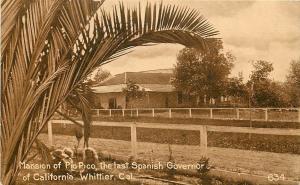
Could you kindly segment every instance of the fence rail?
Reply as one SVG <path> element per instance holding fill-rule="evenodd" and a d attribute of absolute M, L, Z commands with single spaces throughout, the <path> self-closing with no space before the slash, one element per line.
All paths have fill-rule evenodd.
<path fill-rule="evenodd" d="M 129 122 L 104 122 L 94 121 L 92 125 L 98 126 L 121 127 L 130 127 L 131 143 L 131 155 L 135 158 L 137 158 L 137 128 L 141 128 L 164 129 L 187 130 L 191 130 L 196 131 L 197 129 L 200 133 L 200 151 L 201 155 L 206 156 L 207 154 L 207 131 L 218 132 L 244 133 L 259 134 L 281 135 L 292 136 L 300 136 L 300 129 L 273 128 L 261 128 L 243 127 L 221 126 L 199 125 L 194 125 L 172 124 L 151 123 Z M 66 120 L 52 120 L 48 122 L 48 135 L 49 143 L 53 146 L 53 142 L 52 123 L 70 124 L 74 124 L 70 121 Z M 82 120 L 77 122 L 82 123 Z"/>
<path fill-rule="evenodd" d="M 123 117 L 127 116 L 134 117 L 154 117 L 177 118 L 199 118 L 210 119 L 233 120 L 238 120 L 271 121 L 294 122 L 300 122 L 300 108 L 137 108 L 135 109 L 92 109 L 93 116 L 102 117 Z"/>

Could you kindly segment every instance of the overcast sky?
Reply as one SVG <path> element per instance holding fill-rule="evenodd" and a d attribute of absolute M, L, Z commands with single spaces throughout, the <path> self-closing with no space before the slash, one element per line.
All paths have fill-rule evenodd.
<path fill-rule="evenodd" d="M 224 44 L 224 50 L 232 52 L 236 57 L 236 62 L 231 75 L 236 76 L 238 72 L 243 72 L 244 77 L 247 79 L 251 70 L 251 61 L 260 59 L 269 61 L 273 63 L 274 69 L 272 76 L 275 80 L 283 81 L 288 71 L 291 60 L 300 58 L 300 1 L 249 1 L 245 2 L 241 1 L 210 1 L 188 0 L 164 0 L 164 4 L 176 4 L 186 6 L 197 9 L 201 14 L 205 16 L 208 20 L 216 29 L 220 31 L 220 36 L 223 40 Z M 154 46 L 137 48 L 131 53 L 102 67 L 108 70 L 113 74 L 121 73 L 127 71 L 138 71 L 154 69 L 172 68 L 176 62 L 176 56 L 178 52 L 184 46 L 173 44 L 162 44 Z M 117 0 L 105 1 L 105 8 L 109 8 L 114 4 L 119 4 Z M 130 6 L 137 5 L 139 0 L 127 0 L 123 1 Z M 141 0 L 144 5 L 147 1 Z M 160 0 L 155 0 L 153 1 L 160 2 Z"/>

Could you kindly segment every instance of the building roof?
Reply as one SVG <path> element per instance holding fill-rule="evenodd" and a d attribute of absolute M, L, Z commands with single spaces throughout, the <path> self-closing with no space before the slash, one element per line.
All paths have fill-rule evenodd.
<path fill-rule="evenodd" d="M 137 84 L 170 84 L 170 80 L 172 76 L 172 73 L 160 73 L 140 72 L 126 72 L 124 73 L 118 74 L 100 83 L 101 86 L 107 85 L 111 85 L 124 84 L 129 82 L 130 81 L 131 81 Z"/>
<path fill-rule="evenodd" d="M 117 84 L 117 85 L 101 86 L 92 87 L 92 88 L 95 93 L 106 93 L 121 92 L 124 90 L 122 89 L 126 87 L 126 84 Z"/>
<path fill-rule="evenodd" d="M 131 81 L 138 85 L 143 89 L 146 91 L 151 92 L 171 92 L 175 90 L 173 86 L 172 86 L 170 82 L 172 75 L 172 69 L 160 69 L 158 70 L 154 70 L 138 72 L 127 72 L 115 75 L 104 81 L 98 86 L 93 87 L 94 92 L 97 93 L 121 92 L 122 92 L 128 82 Z"/>
<path fill-rule="evenodd" d="M 141 71 L 143 73 L 171 73 L 172 74 L 173 73 L 173 69 L 168 68 L 166 69 L 157 69 L 153 70 Z"/>

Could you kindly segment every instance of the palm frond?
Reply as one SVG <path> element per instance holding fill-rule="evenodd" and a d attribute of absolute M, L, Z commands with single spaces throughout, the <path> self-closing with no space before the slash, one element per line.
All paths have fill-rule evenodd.
<path fill-rule="evenodd" d="M 75 68 L 70 67 L 70 58 L 76 38 L 80 36 L 80 30 L 77 30 L 78 25 L 86 25 L 99 7 L 104 2 L 98 2 L 79 0 L 66 1 L 62 0 L 31 0 L 29 1 L 20 1 L 16 4 L 9 4 L 14 1 L 4 1 L 4 6 L 5 18 L 9 19 L 9 10 L 14 9 L 19 13 L 12 15 L 13 19 L 7 27 L 5 22 L 2 21 L 3 30 L 2 34 L 5 45 L 2 49 L 2 60 L 1 77 L 3 84 L 1 95 L 3 101 L 1 105 L 2 123 L 1 132 L 2 160 L 7 162 L 2 164 L 2 179 L 4 184 L 13 184 L 16 179 L 16 175 L 19 170 L 19 162 L 24 160 L 37 136 L 58 107 L 59 105 L 63 103 L 73 84 L 72 79 L 72 71 L 68 71 Z M 62 21 L 68 24 L 68 27 L 63 27 Z M 17 8 L 21 7 L 22 11 Z"/>
<path fill-rule="evenodd" d="M 162 3 L 157 5 L 147 4 L 143 15 L 141 7 L 131 9 L 127 8 L 126 10 L 123 4 L 114 7 L 112 13 L 108 13 L 104 10 L 101 10 L 100 12 L 81 35 L 82 39 L 78 39 L 76 43 L 76 49 L 75 54 L 78 58 L 76 60 L 82 61 L 80 69 L 85 69 L 80 74 L 84 78 L 96 68 L 100 65 L 103 65 L 117 58 L 130 52 L 133 47 L 144 45 L 162 43 L 178 43 L 190 47 L 196 47 L 202 50 L 208 50 L 207 43 L 217 38 L 212 38 L 218 34 L 218 33 L 198 11 L 173 5 L 165 6 Z M 84 52 L 84 55 L 79 54 Z"/>
<path fill-rule="evenodd" d="M 90 135 L 90 128 L 92 120 L 91 113 L 91 109 L 93 102 L 92 103 L 93 93 L 89 86 L 85 83 L 81 83 L 68 97 L 66 101 L 66 103 L 70 105 L 80 112 L 83 121 L 84 133 L 84 145 L 87 147 L 89 147 L 88 142 Z M 71 119 L 67 118 L 72 121 L 72 117 Z"/>
<path fill-rule="evenodd" d="M 157 43 L 177 43 L 192 47 L 198 47 L 205 50 L 207 41 L 218 33 L 197 11 L 175 6 L 147 5 L 144 14 L 140 8 L 127 9 L 121 4 L 115 8 L 111 14 L 102 9 L 99 15 L 94 14 L 104 1 L 96 2 L 89 0 L 74 0 L 70 1 L 60 0 L 36 0 L 18 1 L 2 1 L 4 16 L 2 20 L 2 58 L 1 78 L 3 83 L 1 95 L 2 100 L 1 105 L 2 124 L 1 131 L 2 161 L 7 162 L 2 164 L 2 181 L 4 185 L 14 184 L 19 170 L 19 162 L 25 159 L 32 145 L 47 122 L 55 112 L 73 93 L 78 97 L 83 115 L 83 119 L 86 123 L 85 137 L 88 138 L 91 120 L 89 110 L 89 103 L 85 94 L 77 90 L 87 76 L 98 67 L 127 53 L 136 46 Z"/>
<path fill-rule="evenodd" d="M 22 15 L 24 11 L 25 10 L 29 3 L 29 1 L 25 2 L 22 2 L 22 0 L 18 0 L 12 1 L 8 0 L 4 0 L 2 1 L 1 2 L 1 24 L 2 28 L 1 33 L 1 52 L 4 53 L 4 51 L 9 43 L 14 43 L 13 38 L 16 36 L 12 36 L 19 31 L 16 31 L 19 24 L 18 17 L 21 13 Z"/>

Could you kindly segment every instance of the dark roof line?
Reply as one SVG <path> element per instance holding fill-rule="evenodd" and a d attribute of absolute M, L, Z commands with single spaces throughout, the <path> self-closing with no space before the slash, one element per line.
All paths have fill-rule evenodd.
<path fill-rule="evenodd" d="M 131 81 L 138 84 L 170 84 L 170 80 L 172 76 L 172 73 L 155 73 L 135 72 L 126 72 L 126 82 L 125 81 L 125 71 L 124 73 L 118 74 L 104 81 L 99 85 L 103 86 L 112 85 L 123 84 L 127 82 L 130 80 Z"/>

